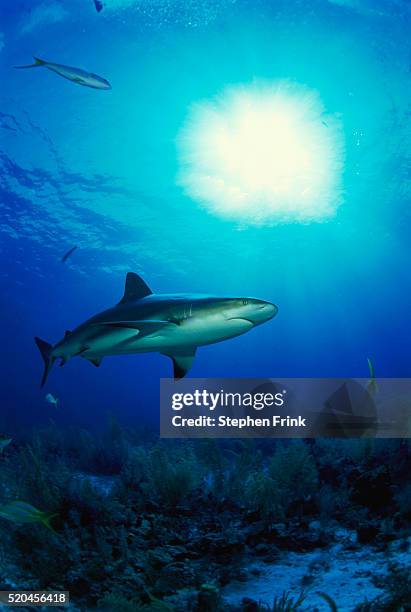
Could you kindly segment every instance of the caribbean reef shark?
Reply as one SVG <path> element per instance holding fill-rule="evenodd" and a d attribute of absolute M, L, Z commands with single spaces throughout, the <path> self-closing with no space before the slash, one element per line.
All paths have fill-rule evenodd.
<path fill-rule="evenodd" d="M 197 347 L 215 343 L 240 335 L 269 320 L 275 316 L 279 309 L 272 303 L 252 298 L 223 298 L 191 294 L 153 294 L 143 279 L 131 271 L 126 277 L 124 295 L 117 305 L 92 317 L 72 331 L 67 331 L 63 339 L 53 346 L 36 337 L 35 341 L 41 352 L 45 365 L 41 386 L 44 386 L 53 363 L 59 358 L 63 366 L 71 357 L 80 356 L 98 367 L 105 356 L 152 352 L 158 352 L 171 358 L 174 365 L 174 378 L 183 378 L 192 366 Z"/>

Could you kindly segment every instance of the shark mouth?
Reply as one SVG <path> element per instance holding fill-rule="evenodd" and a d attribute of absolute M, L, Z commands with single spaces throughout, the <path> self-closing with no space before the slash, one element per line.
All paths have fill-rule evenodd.
<path fill-rule="evenodd" d="M 226 321 L 237 321 L 246 322 L 253 326 L 254 326 L 254 322 L 251 320 L 244 317 L 231 317 L 226 319 L 228 320 Z"/>

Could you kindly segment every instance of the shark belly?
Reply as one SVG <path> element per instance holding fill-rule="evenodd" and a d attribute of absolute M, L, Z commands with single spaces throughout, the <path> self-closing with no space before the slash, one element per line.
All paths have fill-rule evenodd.
<path fill-rule="evenodd" d="M 254 325 L 246 319 L 225 319 L 220 316 L 200 318 L 190 318 L 178 324 L 170 324 L 149 334 L 141 335 L 135 330 L 129 336 L 122 339 L 118 336 L 119 342 L 111 345 L 106 354 L 130 354 L 144 352 L 162 352 L 167 349 L 202 346 L 219 342 L 242 334 L 250 330 Z M 91 352 L 95 347 L 90 347 Z"/>
<path fill-rule="evenodd" d="M 235 337 L 244 333 L 252 329 L 253 325 L 249 320 L 239 318 L 227 319 L 224 316 L 218 315 L 211 316 L 197 319 L 193 319 L 182 325 L 182 333 L 184 337 L 192 339 L 192 344 L 196 346 L 201 346 L 215 343 Z"/>

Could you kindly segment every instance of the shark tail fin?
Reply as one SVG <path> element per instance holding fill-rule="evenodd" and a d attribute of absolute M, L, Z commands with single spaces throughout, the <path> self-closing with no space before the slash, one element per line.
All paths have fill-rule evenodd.
<path fill-rule="evenodd" d="M 41 388 L 43 387 L 47 379 L 48 375 L 55 360 L 55 358 L 51 356 L 52 345 L 44 341 L 37 337 L 35 337 L 35 341 L 41 353 L 42 357 L 44 361 L 44 370 L 42 379 L 41 384 Z"/>
<path fill-rule="evenodd" d="M 35 62 L 35 63 L 28 65 L 19 66 L 15 66 L 16 69 L 21 69 L 34 68 L 42 66 L 46 64 L 46 62 L 38 58 L 34 57 L 33 58 Z"/>

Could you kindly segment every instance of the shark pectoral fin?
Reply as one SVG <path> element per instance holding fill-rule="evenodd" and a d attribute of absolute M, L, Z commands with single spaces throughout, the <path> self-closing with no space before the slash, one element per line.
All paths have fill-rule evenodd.
<path fill-rule="evenodd" d="M 171 358 L 173 362 L 174 374 L 174 379 L 180 379 L 184 377 L 191 368 L 195 355 L 196 351 L 196 347 L 190 347 L 192 348 L 187 348 L 185 352 L 180 352 L 171 354 L 167 353 L 162 353 Z"/>

